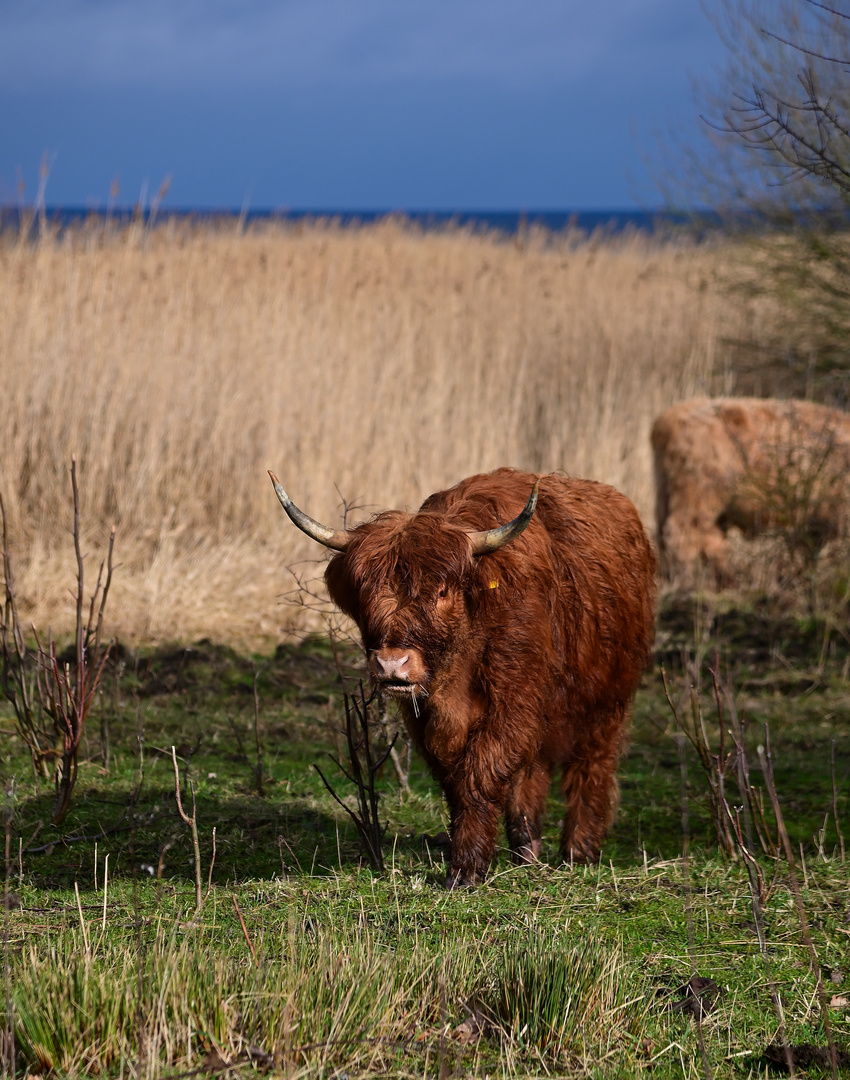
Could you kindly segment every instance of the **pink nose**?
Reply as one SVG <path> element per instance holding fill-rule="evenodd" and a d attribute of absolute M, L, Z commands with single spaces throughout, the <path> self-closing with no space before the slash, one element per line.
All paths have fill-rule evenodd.
<path fill-rule="evenodd" d="M 375 667 L 375 673 L 380 680 L 410 680 L 409 665 L 410 657 L 409 652 L 396 648 L 385 648 L 374 653 Z"/>

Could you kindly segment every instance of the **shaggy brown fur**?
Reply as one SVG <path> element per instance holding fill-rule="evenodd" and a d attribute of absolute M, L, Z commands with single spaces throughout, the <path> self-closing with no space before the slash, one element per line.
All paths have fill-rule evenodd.
<path fill-rule="evenodd" d="M 331 559 L 325 575 L 331 598 L 359 624 L 374 681 L 399 698 L 407 727 L 445 793 L 451 815 L 451 857 L 447 887 L 476 884 L 485 876 L 495 848 L 499 815 L 504 814 L 510 850 L 515 861 L 531 861 L 539 852 L 541 822 L 552 771 L 561 768 L 566 810 L 560 851 L 565 861 L 593 861 L 618 803 L 616 771 L 632 699 L 649 657 L 654 625 L 655 558 L 638 515 L 628 499 L 607 485 L 553 475 L 541 477 L 538 506 L 525 532 L 498 551 L 473 557 L 467 531 L 489 529 L 515 518 L 524 507 L 536 476 L 502 468 L 491 474 L 474 476 L 427 499 L 418 513 L 385 512 L 351 531 L 348 548 Z"/>
<path fill-rule="evenodd" d="M 850 416 L 844 412 L 808 402 L 744 399 L 697 399 L 676 404 L 657 417 L 651 435 L 655 465 L 657 500 L 657 533 L 663 571 L 684 586 L 693 586 L 701 577 L 716 585 L 734 584 L 735 574 L 726 533 L 734 526 L 748 538 L 770 530 L 798 530 L 802 541 L 816 546 L 846 532 L 848 511 L 848 471 L 850 467 Z"/>

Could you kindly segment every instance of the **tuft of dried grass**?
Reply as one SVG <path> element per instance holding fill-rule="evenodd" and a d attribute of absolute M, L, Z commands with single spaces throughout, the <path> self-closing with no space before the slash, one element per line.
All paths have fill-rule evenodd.
<path fill-rule="evenodd" d="M 283 518 L 264 471 L 274 467 L 297 503 L 328 524 L 340 523 L 343 499 L 356 520 L 386 506 L 416 507 L 426 495 L 474 472 L 508 464 L 539 471 L 560 470 L 613 483 L 629 495 L 649 524 L 654 501 L 648 433 L 654 415 L 674 400 L 707 390 L 722 361 L 718 346 L 727 304 L 709 284 L 717 253 L 682 242 L 662 243 L 638 234 L 615 238 L 532 233 L 522 241 L 459 229 L 427 233 L 395 219 L 345 228 L 330 222 L 268 226 L 254 231 L 167 225 L 143 234 L 136 225 L 110 234 L 92 230 L 28 245 L 9 240 L 0 247 L 0 351 L 4 405 L 0 422 L 0 487 L 6 499 L 22 609 L 37 624 L 69 629 L 65 462 L 77 454 L 85 519 L 94 536 L 116 523 L 122 559 L 113 587 L 110 630 L 130 642 L 208 636 L 245 646 L 269 642 L 310 619 L 281 602 L 288 565 L 322 558 Z"/>

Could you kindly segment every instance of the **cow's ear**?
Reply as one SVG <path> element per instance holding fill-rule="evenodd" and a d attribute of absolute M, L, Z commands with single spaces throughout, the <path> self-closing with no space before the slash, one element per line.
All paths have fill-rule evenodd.
<path fill-rule="evenodd" d="M 353 580 L 347 560 L 343 554 L 337 554 L 331 558 L 326 568 L 324 576 L 329 595 L 334 604 L 350 617 L 358 622 L 358 614 L 361 606 L 358 590 Z"/>

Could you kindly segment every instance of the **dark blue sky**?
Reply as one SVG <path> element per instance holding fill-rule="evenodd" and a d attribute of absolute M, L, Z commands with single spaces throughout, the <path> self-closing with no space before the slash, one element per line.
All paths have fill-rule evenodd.
<path fill-rule="evenodd" d="M 3 0 L 0 4 L 0 203 L 16 203 L 20 174 L 28 203 L 35 197 L 42 154 L 48 154 L 47 205 L 105 205 L 113 177 L 119 177 L 121 204 L 130 204 L 173 175 L 167 206 L 209 207 L 381 209 L 626 208 L 658 203 L 642 158 L 658 156 L 655 131 L 698 126 L 690 79 L 707 77 L 721 60 L 721 46 L 698 0 L 223 0 Z"/>

